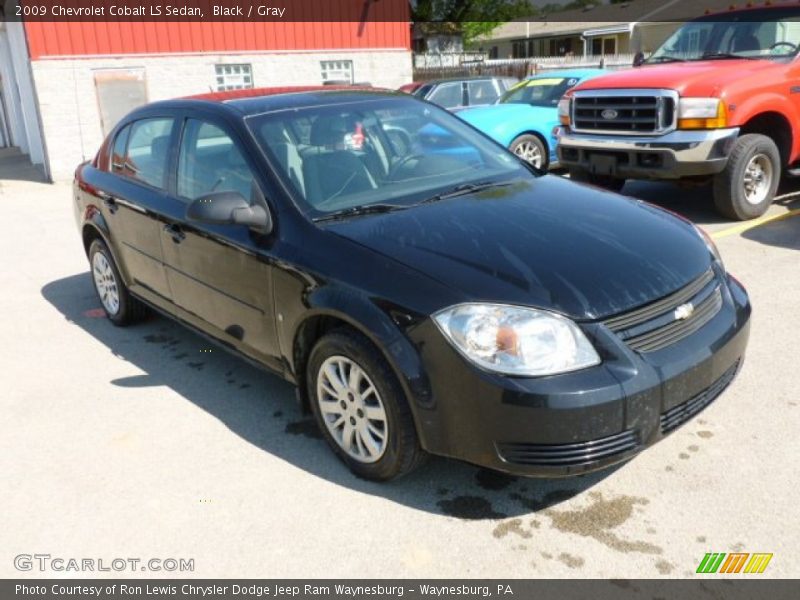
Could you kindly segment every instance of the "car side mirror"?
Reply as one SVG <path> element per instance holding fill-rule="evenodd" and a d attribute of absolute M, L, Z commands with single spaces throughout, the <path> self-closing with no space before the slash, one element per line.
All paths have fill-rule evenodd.
<path fill-rule="evenodd" d="M 186 214 L 187 220 L 215 224 L 240 224 L 265 234 L 271 232 L 273 225 L 270 213 L 262 206 L 258 204 L 251 205 L 240 193 L 231 191 L 215 192 L 198 197 L 188 206 Z"/>

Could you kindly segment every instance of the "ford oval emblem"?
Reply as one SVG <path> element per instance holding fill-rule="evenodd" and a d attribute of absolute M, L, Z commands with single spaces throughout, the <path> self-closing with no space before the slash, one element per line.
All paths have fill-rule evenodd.
<path fill-rule="evenodd" d="M 606 109 L 601 112 L 602 119 L 611 120 L 618 118 L 618 113 L 616 110 L 612 109 Z"/>

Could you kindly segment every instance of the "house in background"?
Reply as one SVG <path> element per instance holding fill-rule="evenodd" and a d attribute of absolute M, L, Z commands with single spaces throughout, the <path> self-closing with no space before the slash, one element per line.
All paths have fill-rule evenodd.
<path fill-rule="evenodd" d="M 502 59 L 517 58 L 571 56 L 593 57 L 653 52 L 682 22 L 700 15 L 698 7 L 712 12 L 725 11 L 730 8 L 730 0 L 705 0 L 701 5 L 681 0 L 635 0 L 612 4 L 598 0 L 598 4 L 576 9 L 553 12 L 544 17 L 536 16 L 505 23 L 497 28 L 488 36 L 479 39 L 468 49 L 486 52 L 489 57 Z"/>
<path fill-rule="evenodd" d="M 155 22 L 0 22 L 0 146 L 18 146 L 50 179 L 69 179 L 79 163 L 93 156 L 103 139 L 121 117 L 134 108 L 147 102 L 212 91 L 274 86 L 319 85 L 329 82 L 368 82 L 375 86 L 396 88 L 412 79 L 411 37 L 408 20 L 398 19 L 395 13 L 408 10 L 407 0 L 384 0 L 374 5 L 373 10 L 388 11 L 386 20 L 380 21 L 380 12 L 365 22 L 203 22 L 193 21 Z M 328 12 L 337 8 L 331 3 Z"/>

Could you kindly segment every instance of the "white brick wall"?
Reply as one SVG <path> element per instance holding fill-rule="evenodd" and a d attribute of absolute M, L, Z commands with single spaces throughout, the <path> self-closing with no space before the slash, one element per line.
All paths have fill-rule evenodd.
<path fill-rule="evenodd" d="M 396 88 L 412 79 L 411 53 L 403 50 L 368 50 L 370 51 L 242 54 L 212 54 L 196 55 L 101 57 L 32 61 L 32 70 L 36 86 L 44 135 L 52 176 L 56 180 L 69 179 L 80 162 L 93 157 L 103 138 L 98 103 L 94 81 L 94 71 L 102 69 L 118 69 L 143 68 L 145 72 L 148 101 L 153 101 L 212 91 L 216 81 L 214 65 L 221 63 L 247 63 L 252 64 L 254 87 L 262 87 L 321 84 L 320 60 L 352 60 L 355 82 L 368 82 L 377 87 Z"/>

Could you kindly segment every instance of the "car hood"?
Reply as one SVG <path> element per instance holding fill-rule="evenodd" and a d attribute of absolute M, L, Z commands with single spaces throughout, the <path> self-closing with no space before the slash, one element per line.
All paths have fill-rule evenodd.
<path fill-rule="evenodd" d="M 651 205 L 574 183 L 555 175 L 521 180 L 511 186 L 487 190 L 387 214 L 363 216 L 324 224 L 327 230 L 398 261 L 454 289 L 462 295 L 462 301 L 490 301 L 532 306 L 561 312 L 576 319 L 600 319 L 653 301 L 681 288 L 709 268 L 711 255 L 691 224 Z"/>
<path fill-rule="evenodd" d="M 768 60 L 727 59 L 648 65 L 607 74 L 581 83 L 574 90 L 645 88 L 674 89 L 684 96 L 709 97 L 717 97 L 727 85 L 750 76 L 754 76 L 768 80 L 772 77 L 770 70 L 785 70 L 785 64 Z"/>
<path fill-rule="evenodd" d="M 501 126 L 513 127 L 517 129 L 524 129 L 532 124 L 543 124 L 557 121 L 557 108 L 535 107 L 528 104 L 512 103 L 505 104 L 497 104 L 484 107 L 467 109 L 458 113 L 458 117 L 479 128 Z"/>

